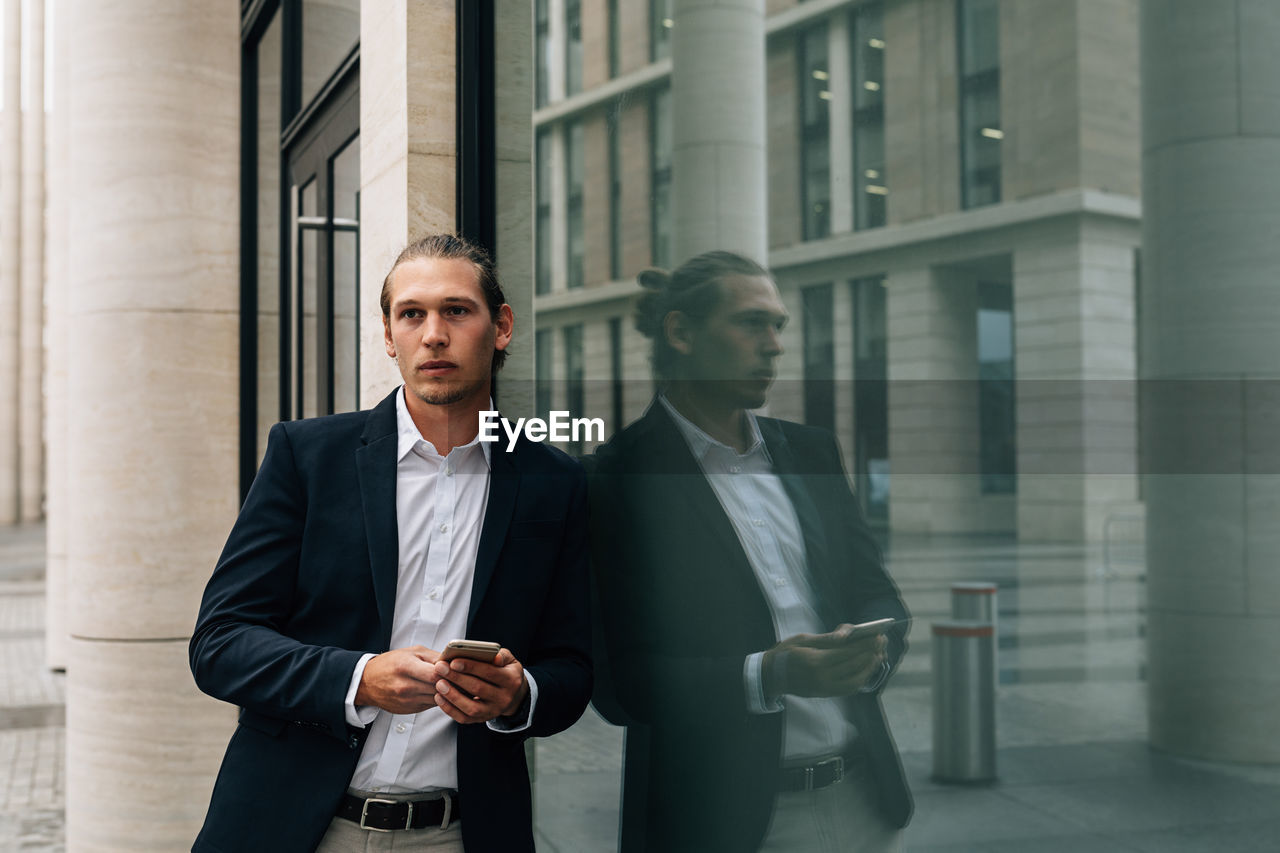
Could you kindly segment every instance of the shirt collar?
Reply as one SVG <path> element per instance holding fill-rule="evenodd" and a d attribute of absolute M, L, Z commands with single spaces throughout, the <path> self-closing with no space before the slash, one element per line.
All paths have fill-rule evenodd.
<path fill-rule="evenodd" d="M 432 444 L 424 439 L 408 411 L 404 396 L 407 391 L 402 385 L 400 391 L 396 396 L 397 430 L 397 462 L 401 461 L 421 443 L 428 455 L 434 452 L 438 458 L 444 458 Z M 476 437 L 466 444 L 452 450 L 444 456 L 455 454 L 468 454 L 477 452 L 477 446 L 482 454 L 486 468 L 490 466 L 491 442 L 479 442 L 479 432 Z M 491 411 L 494 407 L 492 397 L 487 405 Z"/>
<path fill-rule="evenodd" d="M 735 448 L 728 446 L 714 438 L 688 419 L 675 408 L 663 394 L 659 394 L 657 399 L 670 415 L 689 446 L 695 458 L 700 462 L 715 448 L 735 456 L 743 458 L 759 454 L 767 461 L 772 462 L 771 458 L 765 445 L 755 415 L 749 410 L 745 412 L 750 438 L 749 449 L 741 453 Z"/>

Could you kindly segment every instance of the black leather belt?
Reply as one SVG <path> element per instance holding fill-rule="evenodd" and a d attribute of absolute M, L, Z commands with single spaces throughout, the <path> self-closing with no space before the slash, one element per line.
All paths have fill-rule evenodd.
<path fill-rule="evenodd" d="M 456 794 L 446 794 L 440 797 L 411 801 L 398 801 L 380 798 L 361 798 L 345 793 L 337 811 L 337 816 L 358 823 L 363 830 L 387 831 L 445 826 L 446 816 L 449 824 L 460 820 L 460 802 Z"/>
<path fill-rule="evenodd" d="M 783 768 L 780 775 L 779 790 L 784 792 L 817 790 L 842 781 L 850 771 L 852 765 L 862 758 L 863 753 L 856 744 L 843 754 L 815 760 L 804 766 Z"/>

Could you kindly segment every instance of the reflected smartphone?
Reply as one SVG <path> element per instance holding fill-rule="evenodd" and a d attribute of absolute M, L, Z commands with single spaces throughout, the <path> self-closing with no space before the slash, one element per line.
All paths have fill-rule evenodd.
<path fill-rule="evenodd" d="M 845 638 L 845 642 L 854 641 L 869 636 L 877 635 L 883 633 L 898 620 L 891 618 L 885 618 L 854 625 Z"/>
<path fill-rule="evenodd" d="M 501 648 L 499 643 L 493 642 L 455 639 L 448 642 L 441 653 L 440 659 L 446 661 L 456 658 L 462 658 L 491 663 Z"/>

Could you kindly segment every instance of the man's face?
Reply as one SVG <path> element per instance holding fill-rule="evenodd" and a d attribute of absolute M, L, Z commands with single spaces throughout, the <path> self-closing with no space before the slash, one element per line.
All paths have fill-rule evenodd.
<path fill-rule="evenodd" d="M 716 308 L 703 323 L 690 328 L 684 346 L 686 376 L 700 382 L 701 392 L 735 408 L 754 409 L 764 405 L 768 389 L 776 374 L 776 360 L 783 352 L 779 333 L 787 321 L 787 314 L 772 279 L 764 276 L 733 275 L 720 280 L 721 298 Z"/>
<path fill-rule="evenodd" d="M 425 258 L 404 262 L 392 273 L 389 317 L 384 319 L 386 353 L 395 358 L 408 391 L 426 404 L 446 405 L 472 399 L 483 408 L 489 392 L 494 349 L 505 350 L 511 339 L 513 316 L 510 307 L 503 304 L 496 319 L 492 317 L 479 284 L 477 270 L 468 260 L 449 258 Z"/>

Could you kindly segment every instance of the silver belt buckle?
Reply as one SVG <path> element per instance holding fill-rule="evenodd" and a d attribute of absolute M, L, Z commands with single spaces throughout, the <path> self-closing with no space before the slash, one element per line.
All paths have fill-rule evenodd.
<path fill-rule="evenodd" d="M 369 831 L 390 832 L 395 830 L 389 829 L 385 829 L 366 825 L 366 821 L 370 804 L 377 803 L 396 805 L 397 801 L 389 799 L 379 798 L 369 798 L 364 801 L 359 827 Z M 412 827 L 413 805 L 412 801 L 405 804 L 408 806 L 405 826 L 402 828 L 407 830 Z"/>
<path fill-rule="evenodd" d="M 805 791 L 812 791 L 814 788 L 814 777 L 816 769 L 834 765 L 834 778 L 827 784 L 834 784 L 842 781 L 844 777 L 844 760 L 842 756 L 836 756 L 823 760 L 814 765 L 805 768 Z"/>

